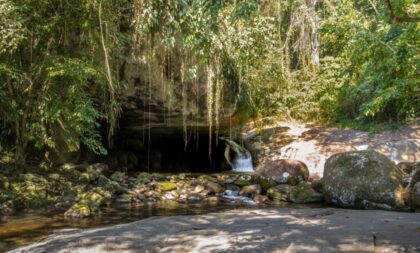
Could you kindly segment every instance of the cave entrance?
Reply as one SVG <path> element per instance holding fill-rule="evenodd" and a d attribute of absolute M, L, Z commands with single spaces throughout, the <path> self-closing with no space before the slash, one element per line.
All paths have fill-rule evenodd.
<path fill-rule="evenodd" d="M 151 129 L 151 141 L 149 146 L 147 138 L 148 134 L 147 131 L 143 140 L 143 135 L 135 134 L 117 137 L 114 150 L 114 161 L 118 159 L 118 166 L 126 164 L 129 171 L 142 171 L 170 173 L 178 173 L 182 172 L 189 173 L 212 173 L 226 171 L 231 169 L 224 156 L 224 152 L 226 147 L 225 142 L 219 139 L 214 134 L 212 137 L 212 150 L 211 161 L 209 158 L 209 135 L 203 132 L 189 136 L 189 140 L 187 146 L 185 146 L 183 134 L 166 129 L 165 131 Z M 136 160 L 135 163 L 130 161 L 132 160 Z"/>

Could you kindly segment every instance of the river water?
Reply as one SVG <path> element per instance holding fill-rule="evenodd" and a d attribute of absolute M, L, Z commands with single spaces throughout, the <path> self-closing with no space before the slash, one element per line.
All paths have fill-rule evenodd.
<path fill-rule="evenodd" d="M 106 207 L 102 208 L 100 213 L 94 217 L 82 219 L 65 219 L 63 214 L 66 210 L 54 209 L 41 209 L 23 212 L 8 216 L 0 216 L 0 252 L 5 252 L 24 245 L 32 243 L 51 234 L 56 230 L 63 229 L 91 228 L 104 227 L 119 224 L 127 223 L 155 216 L 185 215 L 202 214 L 242 208 L 240 209 L 267 208 L 279 208 L 291 205 L 284 203 L 274 203 L 267 205 L 249 205 L 242 203 L 191 204 L 172 202 L 164 202 L 133 204 L 123 205 L 114 203 Z M 293 207 L 300 207 L 295 205 Z"/>

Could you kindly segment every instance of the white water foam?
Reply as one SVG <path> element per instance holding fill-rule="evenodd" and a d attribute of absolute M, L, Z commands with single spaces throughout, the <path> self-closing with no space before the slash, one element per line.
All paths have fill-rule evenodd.
<path fill-rule="evenodd" d="M 232 166 L 232 170 L 236 172 L 252 172 L 254 171 L 252 161 L 252 157 L 249 151 L 247 150 L 246 149 L 244 153 L 236 153 Z"/>

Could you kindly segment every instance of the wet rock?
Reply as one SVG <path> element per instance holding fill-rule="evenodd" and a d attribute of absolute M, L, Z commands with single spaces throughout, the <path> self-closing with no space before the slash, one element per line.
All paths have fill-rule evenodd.
<path fill-rule="evenodd" d="M 90 180 L 95 180 L 101 175 L 109 170 L 108 165 L 103 163 L 98 163 L 90 165 L 86 168 L 86 172 L 89 176 Z"/>
<path fill-rule="evenodd" d="M 316 191 L 312 188 L 310 184 L 304 183 L 306 184 L 295 185 L 297 186 L 292 186 L 290 192 L 290 201 L 294 203 L 301 203 L 299 204 L 308 203 L 318 203 L 323 202 L 324 198 L 322 194 Z"/>
<path fill-rule="evenodd" d="M 261 194 L 261 186 L 258 184 L 253 184 L 255 185 L 250 185 L 242 187 L 241 192 L 240 190 L 239 195 L 249 197 L 253 197 L 253 196 Z"/>
<path fill-rule="evenodd" d="M 177 189 L 177 184 L 173 182 L 168 181 L 165 181 L 161 182 L 157 182 L 157 189 L 161 190 L 162 191 L 169 191 Z"/>
<path fill-rule="evenodd" d="M 365 208 L 363 203 L 367 201 L 378 204 L 385 204 L 392 207 L 400 207 L 404 205 L 403 196 L 404 191 L 401 184 L 403 171 L 392 162 L 385 156 L 374 151 L 353 151 L 333 155 L 326 161 L 323 180 L 324 185 L 323 190 L 326 201 L 342 207 L 348 207 Z"/>
<path fill-rule="evenodd" d="M 268 157 L 262 161 L 256 169 L 256 173 L 264 178 L 273 180 L 279 183 L 289 183 L 295 185 L 299 183 L 307 181 L 309 177 L 309 171 L 307 167 L 303 162 L 296 160 L 284 159 L 272 160 Z"/>
<path fill-rule="evenodd" d="M 208 181 L 204 184 L 206 184 L 207 188 L 208 189 L 210 193 L 220 193 L 226 190 L 225 189 L 222 185 L 221 185 L 218 183 L 212 181 Z"/>
<path fill-rule="evenodd" d="M 286 184 L 283 184 L 275 186 L 267 190 L 267 193 L 270 198 L 274 200 L 283 201 L 289 201 L 290 199 L 290 193 L 292 186 Z"/>
<path fill-rule="evenodd" d="M 253 201 L 260 204 L 265 203 L 269 201 L 268 197 L 264 195 L 256 195 L 253 197 Z"/>

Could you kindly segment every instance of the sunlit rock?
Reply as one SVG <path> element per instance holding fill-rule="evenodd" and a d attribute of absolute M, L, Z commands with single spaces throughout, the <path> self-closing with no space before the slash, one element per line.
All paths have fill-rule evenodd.
<path fill-rule="evenodd" d="M 388 205 L 392 207 L 401 207 L 404 205 L 402 179 L 403 171 L 392 162 L 385 156 L 374 151 L 353 151 L 334 155 L 327 160 L 325 167 L 323 181 L 324 185 L 323 189 L 326 201 L 341 207 L 350 207 L 367 208 L 364 204 L 367 201 L 372 203 Z"/>
<path fill-rule="evenodd" d="M 258 166 L 255 172 L 262 177 L 276 181 L 279 183 L 287 183 L 296 184 L 307 181 L 309 177 L 309 171 L 306 165 L 302 162 L 295 160 L 279 159 L 279 160 L 267 158 L 262 161 Z"/>

